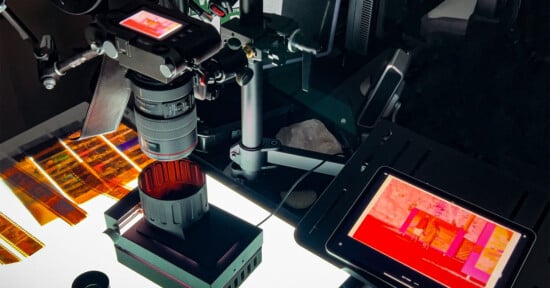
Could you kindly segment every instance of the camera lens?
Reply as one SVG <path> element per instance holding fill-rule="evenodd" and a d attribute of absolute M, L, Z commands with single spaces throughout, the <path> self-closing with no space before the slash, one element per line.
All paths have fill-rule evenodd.
<path fill-rule="evenodd" d="M 168 84 L 161 83 L 134 72 L 129 72 L 127 76 L 130 80 L 135 102 L 135 122 L 142 151 L 149 157 L 157 160 L 168 161 L 180 159 L 189 156 L 197 144 L 197 120 L 196 107 L 193 92 L 192 75 L 182 76 Z"/>
<path fill-rule="evenodd" d="M 208 210 L 206 179 L 204 172 L 200 169 L 199 165 L 187 159 L 183 159 L 175 161 L 154 162 L 143 169 L 138 178 L 138 184 L 141 203 L 145 217 L 149 223 L 159 228 L 182 238 L 184 238 L 184 230 L 200 219 Z"/>

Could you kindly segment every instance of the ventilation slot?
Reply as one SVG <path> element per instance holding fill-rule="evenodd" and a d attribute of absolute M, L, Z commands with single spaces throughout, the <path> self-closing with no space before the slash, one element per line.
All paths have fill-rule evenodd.
<path fill-rule="evenodd" d="M 371 24 L 373 4 L 373 1 L 364 1 L 362 6 L 360 28 L 360 39 L 365 42 L 363 43 L 368 43 L 369 35 L 370 28 Z"/>
<path fill-rule="evenodd" d="M 350 51 L 364 55 L 367 55 L 368 46 L 371 35 L 371 30 L 373 29 L 374 9 L 374 0 L 350 0 L 347 18 L 346 29 L 345 47 Z"/>
<path fill-rule="evenodd" d="M 256 252 L 256 253 L 249 261 L 245 263 L 243 267 L 238 271 L 236 272 L 234 277 L 228 281 L 224 288 L 236 288 L 240 286 L 244 281 L 255 269 L 261 262 L 262 258 L 261 249 Z"/>

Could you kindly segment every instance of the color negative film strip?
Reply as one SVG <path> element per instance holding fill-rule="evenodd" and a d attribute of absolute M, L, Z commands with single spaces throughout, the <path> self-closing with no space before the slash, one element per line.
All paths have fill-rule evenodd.
<path fill-rule="evenodd" d="M 20 191 L 24 191 L 35 201 L 46 207 L 56 215 L 71 225 L 75 225 L 81 221 L 86 217 L 86 212 L 74 203 L 67 199 L 54 188 L 49 185 L 41 179 L 38 179 L 28 174 L 26 170 L 18 163 L 11 163 L 14 161 L 7 159 L 0 160 L 0 177 L 3 178 L 10 187 L 14 187 Z"/>
<path fill-rule="evenodd" d="M 23 229 L 4 214 L 0 212 L 0 237 L 10 246 L 25 257 L 29 257 L 44 247 L 44 244 L 28 232 Z M 5 247 L 1 245 L 0 250 L 0 261 L 5 264 L 7 264 L 19 261 L 19 258 Z"/>
<path fill-rule="evenodd" d="M 113 189 L 102 192 L 118 200 L 123 197 L 136 186 L 131 183 L 135 183 L 141 169 L 138 165 L 133 162 L 130 158 L 113 143 L 103 135 L 91 138 L 80 141 L 65 140 L 64 142 L 70 150 L 74 152 L 89 168 Z M 133 146 L 139 146 L 136 142 Z"/>
<path fill-rule="evenodd" d="M 99 136 L 79 141 L 70 139 L 76 139 L 78 132 L 63 138 L 52 138 L 45 142 L 28 148 L 23 148 L 25 152 L 13 158 L 0 160 L 0 178 L 4 179 L 13 192 L 42 226 L 58 217 L 62 219 L 71 225 L 75 225 L 86 217 L 86 212 L 77 205 L 84 203 L 100 194 L 106 195 L 116 199 L 120 199 L 137 186 L 137 178 L 141 169 L 154 161 L 142 153 L 139 146 L 137 132 L 122 123 L 115 132 L 103 136 Z"/>
<path fill-rule="evenodd" d="M 137 133 L 129 127 L 121 123 L 118 130 L 112 133 L 106 134 L 105 138 L 109 141 L 114 145 L 115 145 L 116 149 L 122 152 L 127 156 L 129 161 L 137 166 L 141 169 L 145 168 L 149 164 L 155 161 L 154 159 L 150 158 L 143 153 L 140 148 Z"/>
<path fill-rule="evenodd" d="M 75 203 L 82 204 L 100 194 L 97 190 L 101 190 L 100 186 L 102 185 L 101 181 L 93 175 L 83 166 L 81 161 L 71 154 L 63 145 L 61 141 L 56 141 L 48 147 L 37 153 L 32 156 L 31 161 L 53 180 L 56 186 L 72 199 Z"/>
<path fill-rule="evenodd" d="M 63 139 L 53 139 L 30 149 L 18 157 L 0 160 L 0 176 L 40 224 L 45 225 L 57 217 L 74 226 L 86 217 L 86 212 L 78 206 L 100 194 L 105 194 L 119 200 L 130 191 L 141 169 L 154 161 L 142 153 L 139 146 L 137 132 L 122 123 L 118 130 L 110 134 L 80 141 L 72 141 L 70 136 Z M 0 212 L 0 237 L 3 241 L 0 245 L 0 264 L 8 264 L 18 262 L 24 257 L 29 257 L 45 245 L 19 226 L 4 214 Z"/>
<path fill-rule="evenodd" d="M 20 261 L 20 258 L 15 255 L 6 248 L 4 246 L 0 245 L 0 264 L 8 264 L 15 263 Z"/>

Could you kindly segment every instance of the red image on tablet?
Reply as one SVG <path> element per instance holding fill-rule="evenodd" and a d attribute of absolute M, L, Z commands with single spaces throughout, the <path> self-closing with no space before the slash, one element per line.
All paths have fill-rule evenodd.
<path fill-rule="evenodd" d="M 455 287 L 492 287 L 500 277 L 505 266 L 520 238 L 521 234 L 496 223 L 389 174 L 368 206 L 353 226 L 348 235 L 354 239 L 408 266 L 446 286 Z"/>
<path fill-rule="evenodd" d="M 184 26 L 181 23 L 162 17 L 151 12 L 145 10 L 141 10 L 133 15 L 121 21 L 119 24 L 125 27 L 148 36 L 156 39 L 161 40 L 172 34 Z"/>

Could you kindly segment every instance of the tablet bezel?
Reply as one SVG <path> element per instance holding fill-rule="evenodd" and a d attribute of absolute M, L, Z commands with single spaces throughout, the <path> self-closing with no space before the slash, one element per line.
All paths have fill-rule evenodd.
<path fill-rule="evenodd" d="M 378 191 L 385 179 L 390 175 L 409 183 L 438 197 L 450 202 L 501 226 L 505 227 L 521 234 L 518 242 L 494 287 L 498 288 L 512 286 L 536 239 L 535 233 L 531 230 L 462 199 L 389 167 L 381 167 L 366 184 L 360 194 L 325 244 L 325 248 L 328 254 L 338 259 L 359 272 L 366 272 L 391 285 L 402 287 L 447 287 L 442 284 L 415 270 L 348 236 L 352 228 Z"/>

